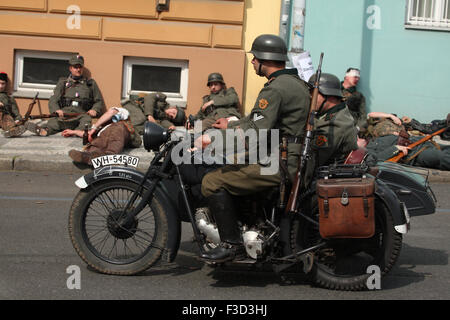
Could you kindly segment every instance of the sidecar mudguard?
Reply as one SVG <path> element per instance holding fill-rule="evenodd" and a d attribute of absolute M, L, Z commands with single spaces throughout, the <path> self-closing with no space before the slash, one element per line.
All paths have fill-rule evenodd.
<path fill-rule="evenodd" d="M 180 245 L 181 235 L 181 221 L 176 208 L 176 204 L 173 203 L 164 186 L 161 184 L 156 187 L 155 192 L 161 202 L 167 217 L 168 227 L 168 238 L 166 250 L 167 252 L 167 262 L 172 262 L 175 258 Z M 79 178 L 75 183 L 79 188 L 83 189 L 100 181 L 111 179 L 119 179 L 128 180 L 139 184 L 144 178 L 144 174 L 141 172 L 133 168 L 118 166 L 107 166 L 96 169 L 89 173 Z M 149 187 L 151 181 L 146 181 L 144 186 Z"/>
<path fill-rule="evenodd" d="M 409 168 L 395 163 L 378 163 L 379 172 L 377 175 L 377 179 L 384 181 L 397 196 L 401 202 L 404 202 L 411 217 L 431 214 L 435 213 L 436 204 L 434 196 L 426 178 L 421 174 L 413 171 L 413 168 Z"/>
<path fill-rule="evenodd" d="M 395 230 L 400 233 L 405 234 L 409 231 L 409 216 L 408 211 L 404 203 L 400 201 L 396 194 L 390 188 L 385 182 L 379 179 L 376 179 L 376 184 L 375 193 L 381 201 L 383 201 L 386 206 L 390 211 L 392 215 Z"/>

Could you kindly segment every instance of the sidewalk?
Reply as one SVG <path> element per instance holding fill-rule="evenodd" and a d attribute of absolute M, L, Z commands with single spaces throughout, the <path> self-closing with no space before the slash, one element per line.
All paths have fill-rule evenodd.
<path fill-rule="evenodd" d="M 74 165 L 67 152 L 72 149 L 81 150 L 82 146 L 82 139 L 77 137 L 65 138 L 58 134 L 47 137 L 39 137 L 27 131 L 22 136 L 14 138 L 5 138 L 1 129 L 0 132 L 0 171 L 8 171 L 12 170 L 23 171 L 53 171 L 58 172 L 86 174 L 92 170 L 88 168 L 81 169 Z M 147 152 L 141 144 L 140 148 L 123 150 L 122 154 L 128 154 L 140 158 L 138 169 L 145 171 L 154 155 L 153 152 Z M 442 171 L 429 169 L 429 181 L 436 182 L 450 182 L 450 171 Z M 448 145 L 450 142 L 436 139 L 436 142 Z"/>
<path fill-rule="evenodd" d="M 67 155 L 70 149 L 82 150 L 82 139 L 78 137 L 65 138 L 58 134 L 47 137 L 39 137 L 27 131 L 20 137 L 10 138 L 5 138 L 1 129 L 0 131 L 0 170 L 35 171 L 49 171 L 85 174 L 92 170 L 87 167 L 81 169 L 73 164 L 72 159 Z M 150 162 L 154 155 L 153 152 L 147 152 L 141 144 L 141 148 L 131 149 L 126 149 L 121 153 L 136 156 L 140 158 L 138 169 L 143 171 L 148 168 Z"/>

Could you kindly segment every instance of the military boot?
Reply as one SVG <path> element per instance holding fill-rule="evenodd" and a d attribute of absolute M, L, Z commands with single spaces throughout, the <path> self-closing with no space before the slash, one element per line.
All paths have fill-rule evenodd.
<path fill-rule="evenodd" d="M 208 198 L 208 204 L 210 211 L 213 215 L 218 228 L 221 241 L 219 246 L 211 250 L 201 254 L 201 259 L 210 262 L 222 263 L 223 262 L 243 259 L 245 256 L 245 248 L 241 239 L 241 234 L 238 222 L 237 215 L 231 195 L 225 190 L 222 189 Z"/>
<path fill-rule="evenodd" d="M 25 124 L 25 129 L 39 136 L 47 136 L 48 134 L 47 130 L 46 129 L 41 127 L 35 123 L 30 121 L 27 121 Z"/>
<path fill-rule="evenodd" d="M 84 152 L 73 149 L 69 151 L 69 155 L 75 163 L 83 163 L 88 165 L 92 165 L 91 164 L 92 155 L 88 152 Z"/>
<path fill-rule="evenodd" d="M 16 137 L 21 136 L 26 130 L 26 128 L 22 125 L 18 126 L 16 126 L 11 128 L 3 133 L 6 138 Z"/>

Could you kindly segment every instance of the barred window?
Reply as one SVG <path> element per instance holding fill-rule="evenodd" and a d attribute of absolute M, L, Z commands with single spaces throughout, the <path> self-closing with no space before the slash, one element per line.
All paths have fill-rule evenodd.
<path fill-rule="evenodd" d="M 450 0 L 407 0 L 407 14 L 405 27 L 408 28 L 428 29 L 441 30 L 450 30 Z"/>

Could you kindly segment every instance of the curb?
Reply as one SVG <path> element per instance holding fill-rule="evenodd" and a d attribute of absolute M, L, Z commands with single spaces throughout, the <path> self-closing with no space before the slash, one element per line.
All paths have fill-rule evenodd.
<path fill-rule="evenodd" d="M 69 160 L 68 161 L 68 156 L 53 156 L 51 160 L 47 159 L 36 160 L 39 156 L 23 155 L 18 156 L 0 156 L 0 171 L 32 171 L 37 172 L 50 171 L 64 173 L 71 173 L 83 175 L 92 171 L 92 168 L 88 167 L 79 167 Z M 450 171 L 445 171 L 422 168 L 417 168 L 418 174 L 424 174 L 424 172 L 428 172 L 428 182 L 450 182 Z M 137 169 L 143 172 L 145 172 L 151 160 L 146 157 L 142 157 Z"/>

